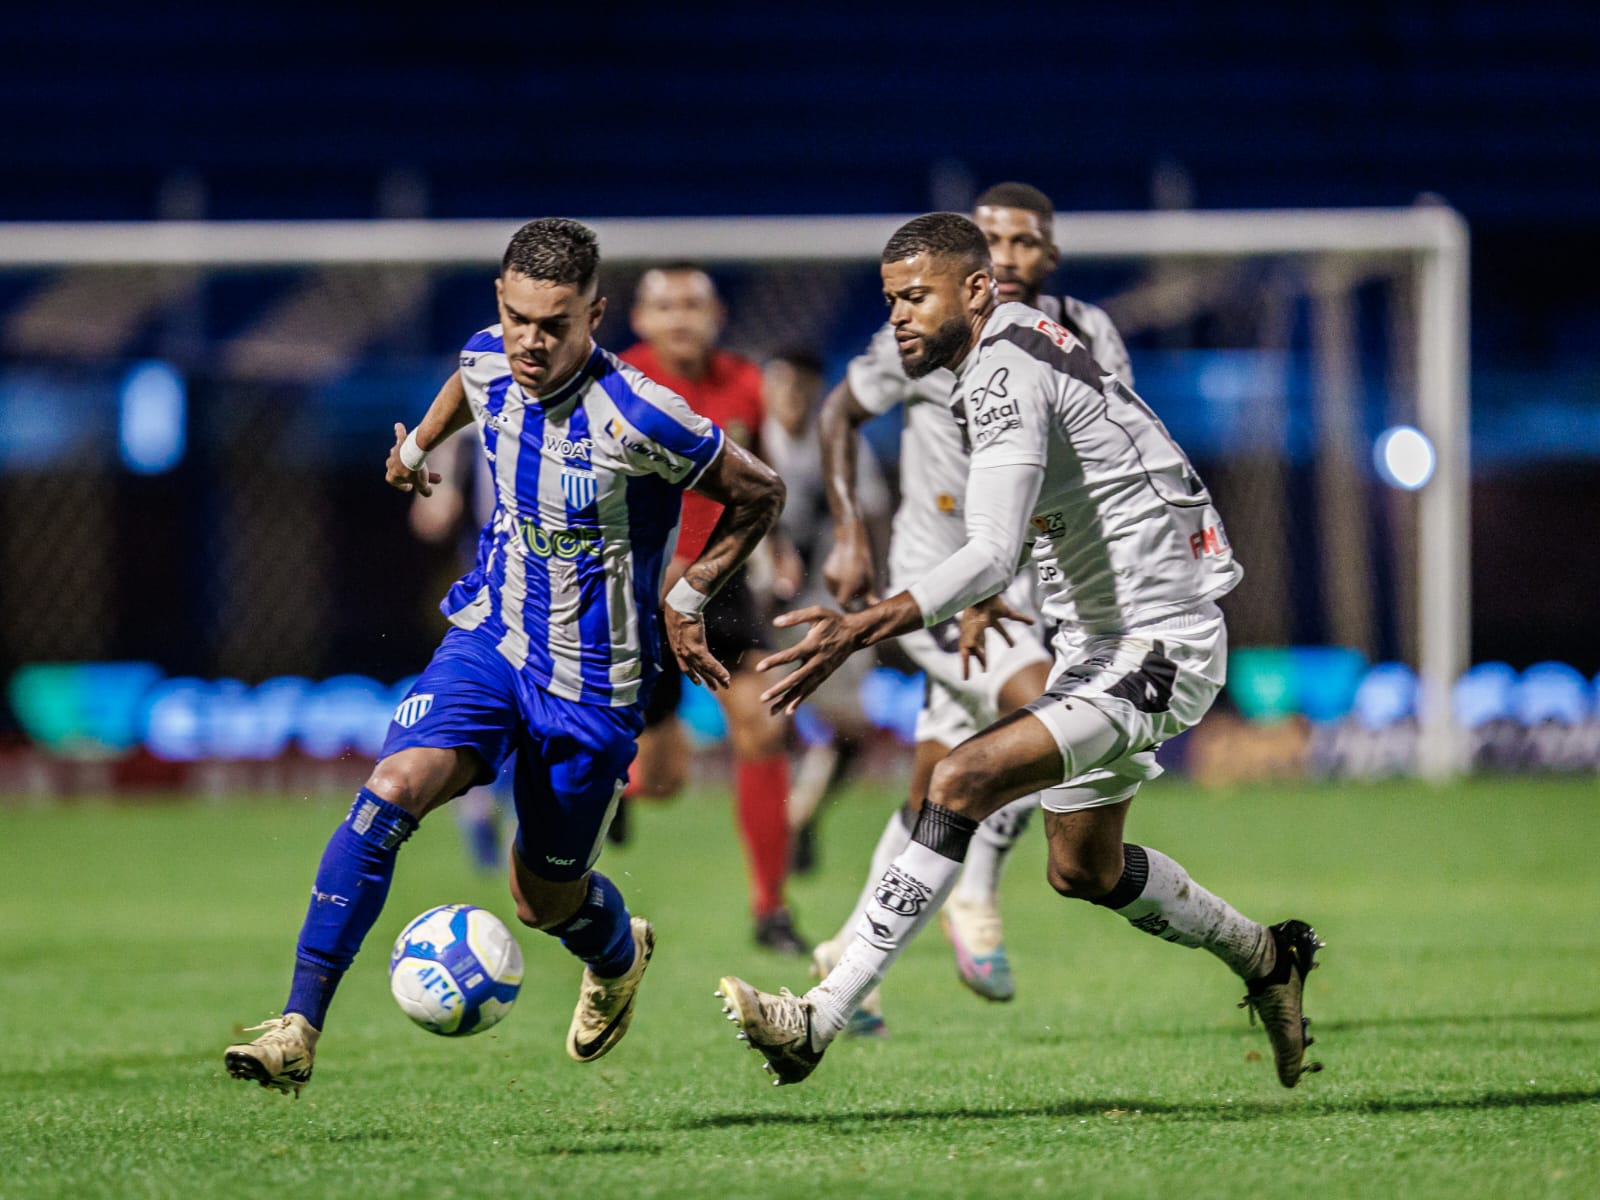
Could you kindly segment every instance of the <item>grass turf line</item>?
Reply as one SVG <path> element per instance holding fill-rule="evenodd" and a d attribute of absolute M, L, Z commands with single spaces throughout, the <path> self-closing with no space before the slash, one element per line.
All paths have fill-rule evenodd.
<path fill-rule="evenodd" d="M 934 929 L 909 950 L 884 987 L 891 1039 L 838 1044 L 806 1085 L 774 1090 L 717 1012 L 716 977 L 734 971 L 767 988 L 805 985 L 804 966 L 753 949 L 727 795 L 706 793 L 637 813 L 635 842 L 601 859 L 635 909 L 657 923 L 659 944 L 629 1037 L 600 1064 L 577 1066 L 561 1050 L 578 970 L 552 940 L 516 926 L 529 969 L 517 1010 L 495 1031 L 457 1042 L 412 1028 L 387 996 L 386 949 L 406 920 L 433 904 L 465 900 L 512 918 L 503 880 L 472 875 L 446 813 L 405 846 L 390 903 L 335 1003 L 313 1082 L 298 1102 L 226 1079 L 221 1047 L 281 1004 L 310 874 L 348 799 L 0 810 L 0 1149 L 0 1196 L 501 1195 L 532 1189 L 572 1196 L 1060 1196 L 1582 1196 L 1600 1193 L 1600 879 L 1591 862 L 1600 819 L 1593 781 L 1482 780 L 1440 791 L 1407 782 L 1204 792 L 1163 780 L 1136 803 L 1128 836 L 1171 852 L 1201 881 L 1260 919 L 1304 916 L 1332 943 L 1307 992 L 1324 1071 L 1288 1093 L 1275 1085 L 1264 1038 L 1233 1007 L 1243 990 L 1216 960 L 1144 937 L 1107 912 L 1060 900 L 1043 885 L 1043 838 L 1031 829 L 1006 877 L 1005 906 L 1020 995 L 1010 1006 L 987 1005 L 957 987 L 948 948 Z M 821 873 L 793 886 L 804 931 L 820 938 L 845 914 L 897 787 L 857 787 L 826 814 Z"/>

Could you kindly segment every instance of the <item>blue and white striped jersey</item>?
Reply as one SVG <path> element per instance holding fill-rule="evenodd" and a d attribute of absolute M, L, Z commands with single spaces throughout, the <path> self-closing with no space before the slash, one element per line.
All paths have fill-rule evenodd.
<path fill-rule="evenodd" d="M 637 703 L 668 652 L 659 621 L 661 578 L 676 543 L 682 489 L 692 486 L 723 448 L 723 432 L 679 397 L 597 346 L 574 378 L 548 397 L 530 397 L 512 380 L 499 324 L 476 334 L 461 351 L 460 372 L 495 484 L 496 509 L 480 534 L 476 566 L 448 592 L 440 608 L 456 626 L 490 634 L 504 657 L 533 683 L 568 700 L 614 707 Z"/>

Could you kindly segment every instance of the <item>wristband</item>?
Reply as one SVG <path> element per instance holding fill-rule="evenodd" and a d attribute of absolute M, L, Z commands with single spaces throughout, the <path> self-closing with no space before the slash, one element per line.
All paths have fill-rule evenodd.
<path fill-rule="evenodd" d="M 685 579 L 680 577 L 667 594 L 665 598 L 666 604 L 683 615 L 699 616 L 709 601 L 711 597 L 698 591 Z"/>
<path fill-rule="evenodd" d="M 400 448 L 398 454 L 400 460 L 407 470 L 414 471 L 421 469 L 425 462 L 428 452 L 424 450 L 418 445 L 416 432 L 414 428 L 407 436 Z"/>

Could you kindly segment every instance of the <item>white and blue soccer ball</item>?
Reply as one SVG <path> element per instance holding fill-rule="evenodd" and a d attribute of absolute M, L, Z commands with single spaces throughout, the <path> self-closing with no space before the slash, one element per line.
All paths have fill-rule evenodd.
<path fill-rule="evenodd" d="M 510 1010 L 519 992 L 524 970 L 522 951 L 505 924 L 489 911 L 472 905 L 445 905 L 427 910 L 407 925 L 396 941 L 390 959 L 391 992 L 402 1011 L 414 1022 L 433 1033 L 452 1037 L 476 1034 L 497 1024 Z"/>

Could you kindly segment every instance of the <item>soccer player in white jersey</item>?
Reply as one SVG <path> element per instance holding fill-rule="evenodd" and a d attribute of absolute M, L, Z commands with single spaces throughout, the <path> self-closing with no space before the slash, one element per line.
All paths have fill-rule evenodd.
<path fill-rule="evenodd" d="M 761 667 L 800 664 L 765 694 L 777 706 L 792 708 L 849 654 L 866 645 L 944 620 L 1007 587 L 1030 538 L 1042 581 L 1043 615 L 1058 624 L 1050 684 L 1041 697 L 961 744 L 935 768 L 911 840 L 880 877 L 861 922 L 830 974 L 802 997 L 762 992 L 734 976 L 720 980 L 726 1012 L 782 1084 L 807 1078 L 863 999 L 950 891 L 980 820 L 1020 796 L 1045 789 L 1049 881 L 1060 894 L 1107 907 L 1147 934 L 1214 953 L 1246 982 L 1246 1003 L 1267 1029 L 1280 1083 L 1292 1088 L 1309 1069 L 1301 990 L 1319 944 L 1309 926 L 1293 919 L 1268 927 L 1239 913 L 1161 852 L 1123 841 L 1127 811 L 1140 785 L 1159 774 L 1155 748 L 1200 719 L 1224 684 L 1227 633 L 1216 603 L 1242 576 L 1209 495 L 1182 452 L 1140 398 L 1091 358 L 1078 338 L 1038 309 L 997 301 L 983 232 L 961 215 L 942 213 L 917 218 L 893 234 L 882 255 L 882 279 L 902 362 L 913 377 L 947 366 L 957 374 L 956 406 L 972 449 L 965 503 L 969 542 L 908 588 L 855 614 L 812 607 L 780 617 L 780 624 L 811 624 L 800 645 L 767 658 Z"/>
<path fill-rule="evenodd" d="M 728 671 L 707 651 L 702 609 L 780 516 L 784 492 L 780 479 L 679 398 L 595 345 L 591 337 L 606 308 L 597 286 L 598 244 L 592 231 L 575 221 L 548 218 L 528 223 L 510 240 L 496 284 L 500 321 L 469 339 L 451 376 L 415 431 L 396 424 L 386 481 L 403 491 L 429 492 L 438 475 L 425 467 L 426 452 L 476 420 L 494 476 L 498 503 L 481 533 L 476 566 L 451 589 L 440 607 L 454 625 L 394 716 L 378 763 L 324 851 L 299 939 L 289 999 L 255 1041 L 229 1046 L 224 1060 L 230 1075 L 295 1095 L 309 1080 L 329 1001 L 384 905 L 399 848 L 429 811 L 494 776 L 515 751 L 514 798 L 519 826 L 510 857 L 510 887 L 520 921 L 555 937 L 586 966 L 566 1045 L 569 1057 L 588 1063 L 607 1053 L 628 1029 L 639 984 L 655 946 L 651 924 L 630 914 L 616 885 L 593 867 L 635 751 L 645 702 L 669 646 L 688 676 L 716 690 L 728 686 Z M 661 603 L 662 576 L 675 544 L 681 492 L 693 488 L 726 506 L 705 547 Z"/>
<path fill-rule="evenodd" d="M 967 476 L 967 450 L 951 404 L 956 387 L 955 374 L 943 367 L 913 378 L 901 362 L 893 325 L 885 323 L 826 400 L 820 421 L 828 499 L 834 517 L 835 547 L 823 572 L 837 602 L 846 606 L 873 593 L 874 558 L 857 499 L 854 472 L 861 424 L 902 404 L 901 497 L 889 545 L 889 590 L 902 590 L 936 567 L 967 540 L 962 502 Z M 834 937 L 816 946 L 812 965 L 819 978 L 831 968 L 859 922 L 883 871 L 908 842 L 933 769 L 957 744 L 1043 693 L 1051 657 L 1038 621 L 1035 573 L 1030 563 L 1004 592 L 1004 603 L 1036 624 L 976 632 L 985 642 L 987 667 L 979 670 L 962 651 L 956 619 L 902 636 L 899 643 L 924 672 L 929 683 L 918 719 L 909 800 L 886 823 L 855 908 Z M 988 240 L 998 298 L 1036 307 L 1074 333 L 1099 363 L 1131 389 L 1133 380 L 1126 345 L 1102 309 L 1072 297 L 1040 295 L 1060 256 L 1053 238 L 1053 204 L 1042 191 L 1026 183 L 1006 182 L 987 188 L 974 203 L 974 221 Z M 962 982 L 979 996 L 996 1001 L 1012 1000 L 1016 985 L 1005 948 L 998 892 L 1003 865 L 1040 802 L 1034 792 L 990 815 L 979 827 L 957 885 L 940 912 Z M 849 1033 L 872 1034 L 884 1031 L 880 998 L 873 992 L 852 1019 Z"/>

